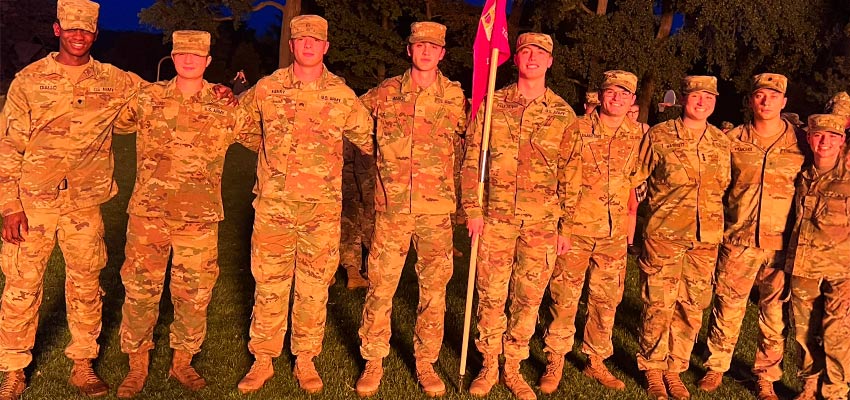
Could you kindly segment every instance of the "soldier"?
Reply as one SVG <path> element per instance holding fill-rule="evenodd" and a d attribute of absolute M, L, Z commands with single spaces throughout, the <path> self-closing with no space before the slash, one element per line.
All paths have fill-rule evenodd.
<path fill-rule="evenodd" d="M 487 196 L 479 206 L 476 191 L 478 179 L 484 110 L 483 106 L 471 126 L 463 173 L 463 205 L 468 217 L 467 227 L 471 235 L 480 235 L 477 278 L 478 304 L 477 314 L 479 335 L 476 344 L 484 359 L 482 369 L 468 389 L 473 396 L 485 396 L 497 382 L 499 375 L 499 357 L 503 352 L 506 359 L 502 377 L 505 384 L 519 399 L 535 399 L 535 394 L 519 372 L 520 362 L 529 356 L 528 343 L 534 332 L 539 307 L 554 266 L 555 256 L 566 251 L 567 241 L 561 236 L 559 226 L 566 189 L 557 174 L 563 167 L 563 157 L 559 156 L 561 142 L 574 143 L 565 131 L 575 120 L 575 113 L 565 101 L 545 85 L 546 72 L 553 62 L 553 43 L 549 34 L 525 33 L 518 37 L 514 59 L 519 72 L 518 82 L 495 92 L 488 165 Z M 508 299 L 510 303 L 508 315 L 504 311 Z"/>
<path fill-rule="evenodd" d="M 343 164 L 343 136 L 366 153 L 373 152 L 372 119 L 360 101 L 342 79 L 328 71 L 322 61 L 329 47 L 326 19 L 315 15 L 300 15 L 291 21 L 292 38 L 289 43 L 296 62 L 262 79 L 242 96 L 241 102 L 251 110 L 253 120 L 263 122 L 263 140 L 259 152 L 258 181 L 255 187 L 255 220 L 252 238 L 252 271 L 256 284 L 248 350 L 255 356 L 255 363 L 237 386 L 242 393 L 258 391 L 273 374 L 272 358 L 280 355 L 287 326 L 290 295 L 294 280 L 294 300 L 292 308 L 291 350 L 296 357 L 293 373 L 301 388 L 310 393 L 322 391 L 323 383 L 312 360 L 321 352 L 327 311 L 328 286 L 339 264 L 341 196 L 341 180 Z"/>
<path fill-rule="evenodd" d="M 599 105 L 599 92 L 595 90 L 588 90 L 585 95 L 584 110 L 585 111 L 584 115 L 588 115 L 592 113 Z"/>
<path fill-rule="evenodd" d="M 412 24 L 407 49 L 413 65 L 406 73 L 386 80 L 360 98 L 376 120 L 378 176 L 375 202 L 376 214 L 373 246 L 369 255 L 369 289 L 366 296 L 360 330 L 361 354 L 367 363 L 356 385 L 358 396 L 372 396 L 378 391 L 383 371 L 382 359 L 388 355 L 390 346 L 392 301 L 412 241 L 417 253 L 416 271 L 419 282 L 419 304 L 413 342 L 417 378 L 424 392 L 431 397 L 442 396 L 447 389 L 432 364 L 436 362 L 442 345 L 446 287 L 453 270 L 452 248 L 453 236 L 451 215 L 456 208 L 454 173 L 455 145 L 465 127 L 465 98 L 459 83 L 447 79 L 439 70 L 438 64 L 445 54 L 445 26 L 434 22 L 417 22 Z"/>
<path fill-rule="evenodd" d="M 360 269 L 363 265 L 363 249 L 369 249 L 374 225 L 374 213 L 375 163 L 373 155 L 364 154 L 348 140 L 344 140 L 343 151 L 344 165 L 342 173 L 342 202 L 340 256 L 340 264 L 347 273 L 347 289 L 368 288 L 368 282 L 363 276 Z"/>
<path fill-rule="evenodd" d="M 731 182 L 724 199 L 725 213 L 725 226 L 723 243 L 720 247 L 715 275 L 716 291 L 712 313 L 713 323 L 709 330 L 707 346 L 710 354 L 705 364 L 708 371 L 699 383 L 700 389 L 711 392 L 721 386 L 723 373 L 729 369 L 751 290 L 755 285 L 759 292 L 759 336 L 753 371 L 758 378 L 758 395 L 760 400 L 776 399 L 773 383 L 782 377 L 781 362 L 784 350 L 783 293 L 786 283 L 785 266 L 785 249 L 792 222 L 789 218 L 793 201 L 793 185 L 806 156 L 802 141 L 798 141 L 799 130 L 780 116 L 787 101 L 786 97 L 787 79 L 782 75 L 766 73 L 754 76 L 749 102 L 753 115 L 753 121 L 737 127 L 727 133 L 731 141 Z"/>
<path fill-rule="evenodd" d="M 258 127 L 224 100 L 217 99 L 211 85 L 202 77 L 211 60 L 209 55 L 210 33 L 197 31 L 175 31 L 172 36 L 172 57 L 177 73 L 177 78 L 143 88 L 122 111 L 116 123 L 116 130 L 137 133 L 137 170 L 136 181 L 128 209 L 129 219 L 127 231 L 126 258 L 120 272 L 125 290 L 120 333 L 122 351 L 129 354 L 129 372 L 118 389 L 118 397 L 130 398 L 141 391 L 147 377 L 150 351 L 154 347 L 153 338 L 169 256 L 173 252 L 170 284 L 174 313 L 170 336 L 170 345 L 174 352 L 169 374 L 190 390 L 202 389 L 206 382 L 190 365 L 193 356 L 199 352 L 206 333 L 206 312 L 218 274 L 218 222 L 224 218 L 221 196 L 221 176 L 227 149 L 237 139 L 256 152 L 260 140 Z M 254 135 L 237 135 L 248 128 Z"/>
<path fill-rule="evenodd" d="M 688 76 L 683 79 L 681 101 L 684 116 L 654 126 L 643 138 L 632 178 L 633 184 L 648 181 L 649 212 L 640 262 L 643 311 L 637 360 L 639 369 L 645 372 L 650 398 L 666 399 L 669 393 L 673 399 L 686 399 L 691 396 L 678 374 L 688 369 L 690 356 L 701 326 L 703 313 L 710 303 L 712 292 L 712 276 L 716 263 L 718 246 L 723 236 L 723 193 L 729 182 L 730 140 L 716 127 L 706 121 L 713 112 L 718 94 L 716 78 L 711 76 Z"/>
<path fill-rule="evenodd" d="M 616 70 L 605 72 L 599 94 L 602 100 L 599 109 L 581 118 L 569 127 L 567 134 L 578 142 L 568 158 L 568 165 L 564 172 L 575 191 L 566 193 L 566 213 L 561 231 L 569 243 L 569 251 L 557 259 L 549 286 L 552 302 L 549 308 L 553 318 L 546 332 L 544 349 L 548 362 L 546 371 L 540 379 L 541 391 L 548 394 L 557 390 L 563 372 L 565 355 L 572 350 L 575 332 L 575 318 L 586 275 L 588 290 L 588 313 L 582 350 L 589 358 L 584 374 L 610 388 L 621 390 L 626 386 L 608 371 L 603 361 L 614 353 L 611 338 L 616 309 L 622 297 L 627 256 L 627 201 L 632 188 L 627 174 L 635 156 L 642 133 L 640 125 L 627 118 L 627 112 L 634 101 L 638 78 L 630 72 Z"/>
<path fill-rule="evenodd" d="M 845 127 L 845 131 L 850 128 L 850 95 L 846 92 L 840 92 L 833 96 L 829 103 L 827 104 L 825 112 L 841 116 L 846 118 Z"/>
<path fill-rule="evenodd" d="M 850 296 L 850 273 L 848 269 L 850 249 L 850 171 L 845 163 L 845 118 L 834 114 L 821 114 L 809 116 L 807 141 L 813 152 L 813 165 L 808 166 L 797 181 L 795 198 L 796 222 L 788 249 L 787 268 L 791 274 L 791 300 L 796 340 L 800 350 L 800 369 L 798 375 L 804 380 L 803 391 L 795 399 L 814 400 L 818 392 L 818 380 L 822 377 L 822 386 L 819 392 L 821 398 L 829 400 L 847 399 L 850 380 Z"/>
<path fill-rule="evenodd" d="M 98 62 L 90 57 L 90 49 L 97 35 L 98 4 L 87 0 L 59 0 L 57 7 L 57 22 L 53 24 L 54 35 L 59 38 L 59 50 L 24 68 L 12 82 L 4 109 L 9 129 L 0 139 L 0 205 L 3 217 L 3 243 L 0 265 L 6 278 L 0 309 L 0 370 L 7 372 L 0 393 L 0 399 L 17 399 L 27 386 L 23 370 L 32 360 L 31 350 L 35 340 L 45 267 L 57 240 L 65 258 L 67 316 L 71 339 L 64 353 L 75 362 L 68 382 L 88 396 L 106 396 L 109 387 L 93 372 L 92 363 L 99 351 L 97 339 L 101 331 L 102 293 L 99 282 L 100 272 L 107 262 L 100 206 L 118 192 L 112 177 L 113 163 L 111 148 L 112 123 L 119 110 L 143 82 L 138 76 Z"/>
<path fill-rule="evenodd" d="M 722 132 L 726 133 L 732 129 L 734 128 L 734 126 L 731 122 L 727 121 L 722 121 L 720 128 Z"/>

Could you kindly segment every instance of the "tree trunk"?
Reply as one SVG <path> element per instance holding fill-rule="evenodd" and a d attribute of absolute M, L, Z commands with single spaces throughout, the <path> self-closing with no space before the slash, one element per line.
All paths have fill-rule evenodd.
<path fill-rule="evenodd" d="M 293 60 L 289 44 L 291 37 L 290 23 L 293 17 L 300 15 L 301 9 L 301 0 L 286 0 L 282 14 L 279 48 L 279 68 L 284 68 L 289 66 Z"/>
<path fill-rule="evenodd" d="M 378 82 L 383 82 L 386 78 L 386 63 L 380 62 L 377 66 L 376 71 Z M 390 30 L 389 16 L 385 14 L 382 17 L 381 27 L 386 31 Z"/>
<path fill-rule="evenodd" d="M 604 15 L 608 12 L 607 11 L 608 0 L 598 0 L 596 11 L 597 16 L 598 15 Z"/>
<path fill-rule="evenodd" d="M 648 123 L 648 118 L 650 110 L 652 98 L 657 84 L 655 76 L 651 71 L 644 75 L 640 88 L 639 96 L 637 96 L 636 103 L 640 108 L 638 120 L 645 123 Z"/>
<path fill-rule="evenodd" d="M 425 0 L 425 14 L 426 20 L 430 21 L 432 18 L 432 0 Z"/>

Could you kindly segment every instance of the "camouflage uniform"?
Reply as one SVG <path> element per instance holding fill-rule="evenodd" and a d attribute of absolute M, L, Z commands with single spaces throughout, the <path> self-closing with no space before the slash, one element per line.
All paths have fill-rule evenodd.
<path fill-rule="evenodd" d="M 417 87 L 409 70 L 402 75 L 388 79 L 360 98 L 378 123 L 376 129 L 378 178 L 375 198 L 376 222 L 374 241 L 369 257 L 369 288 L 364 306 L 362 323 L 359 333 L 361 340 L 361 353 L 366 360 L 384 358 L 389 353 L 392 301 L 412 240 L 418 258 L 416 269 L 420 284 L 418 315 L 414 336 L 414 349 L 417 360 L 436 362 L 442 344 L 445 303 L 445 287 L 452 275 L 452 227 L 450 214 L 457 208 L 454 177 L 455 145 L 460 140 L 459 134 L 465 127 L 465 98 L 459 83 L 451 81 L 438 72 L 435 81 L 426 88 Z"/>
<path fill-rule="evenodd" d="M 171 275 L 171 298 L 174 305 L 174 317 L 170 331 L 170 347 L 192 354 L 199 353 L 206 331 L 206 311 L 218 273 L 217 255 L 218 224 L 224 217 L 221 195 L 221 178 L 226 151 L 242 130 L 251 130 L 254 135 L 239 135 L 240 142 L 256 151 L 260 141 L 259 128 L 242 112 L 218 99 L 210 84 L 205 81 L 202 90 L 187 99 L 179 91 L 176 78 L 170 81 L 157 83 L 141 90 L 121 113 L 116 123 L 116 130 L 137 133 L 137 170 L 135 186 L 128 207 L 129 218 L 125 251 L 126 259 L 120 271 L 125 291 L 120 334 L 122 351 L 126 353 L 146 352 L 153 348 L 153 330 L 156 323 L 169 256 L 173 248 Z"/>
<path fill-rule="evenodd" d="M 641 141 L 639 157 L 632 175 L 633 184 L 646 180 L 648 184 L 649 213 L 645 233 L 645 247 L 640 259 L 643 312 L 637 361 L 640 370 L 662 370 L 677 373 L 687 370 L 690 356 L 702 322 L 703 312 L 710 304 L 712 292 L 712 276 L 723 231 L 723 193 L 729 182 L 730 141 L 718 128 L 710 124 L 700 133 L 686 128 L 681 117 L 654 126 Z M 685 92 L 705 91 L 716 95 L 716 79 L 712 77 L 687 77 L 685 81 Z"/>
<path fill-rule="evenodd" d="M 342 207 L 341 222 L 340 263 L 346 270 L 352 268 L 359 272 L 363 263 L 363 248 L 370 249 L 375 220 L 374 198 L 376 175 L 375 158 L 371 155 L 364 154 L 348 140 L 344 140 L 343 154 L 344 162 L 342 181 Z"/>
<path fill-rule="evenodd" d="M 781 363 L 784 347 L 782 299 L 786 279 L 784 270 L 786 239 L 790 233 L 789 218 L 793 201 L 792 187 L 806 156 L 799 130 L 786 121 L 786 130 L 772 146 L 764 149 L 757 144 L 753 124 L 745 124 L 726 133 L 731 141 L 732 173 L 730 187 L 725 196 L 725 227 L 723 243 L 719 252 L 716 274 L 716 292 L 712 314 L 714 323 L 710 327 L 707 344 L 710 354 L 704 365 L 711 371 L 725 372 L 729 369 L 750 293 L 755 285 L 759 291 L 759 336 L 753 371 L 760 379 L 775 382 L 782 377 Z"/>
<path fill-rule="evenodd" d="M 568 130 L 578 143 L 574 148 L 565 172 L 577 192 L 566 194 L 566 213 L 563 225 L 563 234 L 571 237 L 571 249 L 557 259 L 549 287 L 552 302 L 550 308 L 553 319 L 546 332 L 544 351 L 561 358 L 572 349 L 576 330 L 575 319 L 586 276 L 588 287 L 588 316 L 585 328 L 582 352 L 605 359 L 613 354 L 611 337 L 616 309 L 622 298 L 627 257 L 627 235 L 628 199 L 632 187 L 628 176 L 642 133 L 640 125 L 625 117 L 619 128 L 611 129 L 601 124 L 598 109 L 575 122 Z"/>
<path fill-rule="evenodd" d="M 842 155 L 832 170 L 821 174 L 813 164 L 805 169 L 797 181 L 795 198 L 796 222 L 788 249 L 787 269 L 791 274 L 791 299 L 796 340 L 800 350 L 800 377 L 807 379 L 824 375 L 821 395 L 826 399 L 847 399 L 850 376 L 850 268 L 850 172 Z M 809 117 L 809 132 L 828 130 L 835 133 L 844 133 L 844 121 L 831 115 L 814 115 Z"/>
<path fill-rule="evenodd" d="M 100 270 L 106 265 L 106 251 L 103 239 L 103 225 L 99 207 L 118 192 L 113 178 L 112 123 L 120 109 L 143 82 L 138 76 L 92 59 L 76 82 L 72 82 L 65 69 L 55 59 L 58 53 L 53 53 L 18 72 L 9 90 L 4 110 L 9 129 L 0 139 L 0 204 L 4 216 L 24 211 L 31 227 L 25 241 L 19 245 L 4 243 L 0 260 L 6 279 L 0 314 L 0 371 L 20 370 L 30 363 L 37 325 L 45 266 L 57 240 L 67 262 L 65 291 L 71 340 L 64 354 L 75 360 L 96 358 L 99 350 L 97 342 L 101 327 L 102 292 L 99 283 Z"/>
<path fill-rule="evenodd" d="M 568 128 L 575 120 L 575 114 L 571 107 L 550 89 L 535 100 L 522 98 L 515 83 L 495 92 L 485 195 L 479 207 L 476 191 L 478 180 L 484 109 L 480 109 L 469 131 L 462 183 L 463 205 L 469 219 L 484 217 L 484 230 L 480 237 L 477 274 L 478 308 L 477 313 L 479 335 L 475 344 L 482 354 L 490 356 L 504 354 L 507 359 L 524 361 L 529 355 L 528 343 L 534 332 L 538 309 L 554 267 L 556 238 L 562 213 L 563 194 L 557 171 L 564 166 L 560 148 L 563 140 L 573 143 L 566 133 Z M 508 299 L 510 303 L 507 316 L 504 310 Z"/>
<path fill-rule="evenodd" d="M 252 354 L 277 357 L 282 349 L 289 311 L 289 299 L 294 277 L 294 303 L 292 309 L 292 354 L 314 356 L 321 352 L 324 330 L 329 283 L 339 262 L 341 195 L 344 136 L 366 153 L 373 152 L 372 121 L 366 109 L 344 81 L 324 68 L 320 77 L 311 83 L 298 80 L 291 66 L 262 79 L 240 99 L 250 109 L 254 120 L 263 122 L 263 140 L 259 150 L 258 181 L 254 190 L 258 197 L 254 202 L 255 220 L 252 241 L 252 270 L 256 283 L 249 347 Z"/>

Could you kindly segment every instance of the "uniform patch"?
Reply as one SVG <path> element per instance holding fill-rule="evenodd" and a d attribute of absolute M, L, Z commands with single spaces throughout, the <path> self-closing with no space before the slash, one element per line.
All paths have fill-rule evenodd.
<path fill-rule="evenodd" d="M 751 152 L 755 150 L 756 149 L 752 146 L 746 146 L 738 145 L 732 147 L 732 151 L 735 152 Z"/>
<path fill-rule="evenodd" d="M 337 97 L 329 96 L 325 95 L 321 95 L 320 98 L 322 100 L 327 102 L 331 102 L 337 104 L 341 103 L 342 101 L 343 100 Z"/>
<path fill-rule="evenodd" d="M 116 90 L 112 87 L 93 87 L 89 89 L 90 94 L 91 93 L 112 93 Z"/>
<path fill-rule="evenodd" d="M 668 143 L 664 145 L 664 148 L 667 149 L 671 149 L 676 148 L 674 149 L 683 148 L 686 146 L 685 143 L 681 142 L 677 142 L 679 143 Z"/>
<path fill-rule="evenodd" d="M 208 106 L 204 106 L 203 109 L 206 113 L 207 112 L 219 115 L 225 115 L 226 111 L 216 107 Z"/>

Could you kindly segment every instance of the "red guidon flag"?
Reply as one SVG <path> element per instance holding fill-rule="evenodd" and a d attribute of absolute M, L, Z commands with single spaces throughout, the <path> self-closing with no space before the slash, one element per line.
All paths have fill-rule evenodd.
<path fill-rule="evenodd" d="M 473 48 L 473 59 L 474 63 L 472 85 L 471 117 L 475 118 L 478 108 L 487 93 L 491 49 L 499 48 L 499 55 L 497 61 L 497 66 L 502 64 L 510 58 L 510 50 L 508 38 L 506 15 L 506 0 L 487 0 L 484 6 L 480 20 Z"/>

